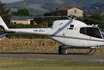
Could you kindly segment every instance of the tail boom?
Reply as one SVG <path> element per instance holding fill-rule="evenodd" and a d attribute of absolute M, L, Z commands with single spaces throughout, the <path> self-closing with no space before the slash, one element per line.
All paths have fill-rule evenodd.
<path fill-rule="evenodd" d="M 8 28 L 6 24 L 3 20 L 1 16 L 0 17 L 0 25 L 4 27 L 5 30 L 8 30 Z"/>

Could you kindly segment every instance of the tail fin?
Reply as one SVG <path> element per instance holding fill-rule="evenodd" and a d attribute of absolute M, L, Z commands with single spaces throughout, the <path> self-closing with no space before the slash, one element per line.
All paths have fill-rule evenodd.
<path fill-rule="evenodd" d="M 8 28 L 4 21 L 3 20 L 1 16 L 0 17 L 0 25 L 4 27 L 5 30 L 8 30 Z"/>

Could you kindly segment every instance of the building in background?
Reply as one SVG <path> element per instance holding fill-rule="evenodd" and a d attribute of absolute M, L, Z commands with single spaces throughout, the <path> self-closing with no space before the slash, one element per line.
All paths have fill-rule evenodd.
<path fill-rule="evenodd" d="M 12 24 L 25 24 L 26 25 L 33 24 L 34 20 L 34 18 L 27 16 L 12 16 L 11 21 Z"/>
<path fill-rule="evenodd" d="M 81 17 L 83 17 L 83 12 L 84 14 L 83 10 L 77 7 L 72 7 L 68 8 L 64 7 L 65 8 L 56 8 L 56 11 L 50 11 L 45 13 L 44 16 L 66 16 L 75 15 Z"/>

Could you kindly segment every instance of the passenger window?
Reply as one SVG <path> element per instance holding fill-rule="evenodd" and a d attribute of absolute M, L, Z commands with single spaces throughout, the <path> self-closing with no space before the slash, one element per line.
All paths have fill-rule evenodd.
<path fill-rule="evenodd" d="M 68 28 L 71 30 L 73 30 L 73 28 Z"/>
<path fill-rule="evenodd" d="M 75 25 L 70 25 L 71 28 L 75 27 L 73 26 Z"/>
<path fill-rule="evenodd" d="M 98 38 L 102 38 L 102 37 L 98 28 L 86 27 L 84 27 L 80 29 L 80 33 L 90 36 Z"/>
<path fill-rule="evenodd" d="M 75 25 L 70 25 L 70 26 L 69 30 L 73 30 L 74 26 Z"/>

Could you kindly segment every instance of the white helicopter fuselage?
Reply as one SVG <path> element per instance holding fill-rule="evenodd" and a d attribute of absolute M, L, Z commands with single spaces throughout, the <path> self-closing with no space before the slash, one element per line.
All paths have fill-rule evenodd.
<path fill-rule="evenodd" d="M 91 27 L 98 28 L 96 27 L 87 25 L 84 23 L 80 21 L 76 20 L 72 19 L 74 20 L 60 20 L 54 21 L 54 22 L 51 28 L 33 28 L 19 29 L 8 29 L 5 31 L 10 32 L 21 33 L 25 34 L 24 33 L 30 34 L 45 35 L 54 40 L 62 44 L 67 46 L 80 47 L 89 47 L 94 48 L 92 47 L 100 46 L 104 45 L 104 40 L 102 34 L 101 37 L 103 38 L 98 38 L 87 35 L 80 33 L 80 29 L 83 27 Z M 100 35 L 101 33 L 99 29 Z"/>
<path fill-rule="evenodd" d="M 23 34 L 28 33 L 26 34 L 43 35 L 48 36 L 50 38 L 66 46 L 79 47 L 84 47 L 82 48 L 87 47 L 94 48 L 92 47 L 99 47 L 104 45 L 104 41 L 102 33 L 99 29 L 98 27 L 94 26 L 87 25 L 84 23 L 80 21 L 72 19 L 73 20 L 60 20 L 54 21 L 52 27 L 50 28 L 29 28 L 9 29 L 6 25 L 4 21 L 3 21 L 1 17 L 0 18 L 0 25 L 4 27 L 5 31 L 5 32 L 10 33 L 21 33 Z M 3 37 L 2 34 L 0 37 Z M 86 33 L 87 31 L 87 35 Z M 91 31 L 91 35 L 90 33 Z"/>

